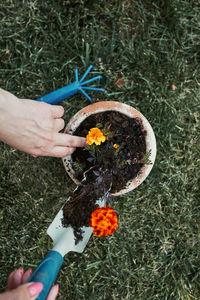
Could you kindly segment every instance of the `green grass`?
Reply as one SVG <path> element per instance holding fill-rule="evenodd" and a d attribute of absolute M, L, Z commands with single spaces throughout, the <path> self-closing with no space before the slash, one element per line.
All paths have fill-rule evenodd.
<path fill-rule="evenodd" d="M 83 254 L 71 253 L 67 255 L 57 280 L 60 285 L 59 299 L 72 300 L 86 299 L 175 300 L 189 300 L 200 299 L 200 250 L 199 176 L 199 139 L 200 53 L 200 4 L 199 0 L 139 1 L 80 1 L 49 0 L 43 1 L 28 1 L 1 0 L 0 8 L 0 86 L 21 97 L 34 99 L 74 81 L 74 70 L 77 66 L 82 74 L 89 64 L 93 64 L 96 69 L 95 74 L 100 73 L 104 77 L 103 86 L 109 94 L 108 98 L 102 94 L 90 93 L 94 101 L 109 100 L 121 101 L 133 106 L 144 114 L 154 129 L 157 141 L 158 152 L 155 165 L 149 177 L 135 190 L 116 199 L 112 206 L 119 215 L 119 228 L 112 237 L 100 239 L 92 236 Z M 1 262 L 0 271 L 1 277 L 0 281 L 1 291 L 4 290 L 9 272 L 20 266 L 35 268 L 51 246 L 51 240 L 46 234 L 46 229 L 65 200 L 75 188 L 75 184 L 68 178 L 60 159 L 39 157 L 35 159 L 28 155 L 12 149 L 8 146 L 0 143 L 0 219 L 1 227 L 0 244 Z M 63 102 L 66 123 L 75 112 L 90 103 L 83 96 L 78 94 Z M 116 80 L 123 77 L 127 84 L 121 89 L 115 86 Z M 170 88 L 171 84 L 178 86 L 175 92 Z"/>

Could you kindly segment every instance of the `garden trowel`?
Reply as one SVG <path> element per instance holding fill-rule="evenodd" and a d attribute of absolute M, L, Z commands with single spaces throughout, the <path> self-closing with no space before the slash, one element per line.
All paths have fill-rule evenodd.
<path fill-rule="evenodd" d="M 29 279 L 28 282 L 41 282 L 43 285 L 43 290 L 36 299 L 39 300 L 45 300 L 55 280 L 60 268 L 62 264 L 64 255 L 71 251 L 82 253 L 84 249 L 88 242 L 94 228 L 88 227 L 81 227 L 83 239 L 76 244 L 75 243 L 75 236 L 72 227 L 64 228 L 62 224 L 63 212 L 62 208 L 58 213 L 53 221 L 47 230 L 47 234 L 52 238 L 53 242 L 53 247 L 51 251 L 49 251 L 38 267 Z M 91 103 L 92 101 L 86 91 L 97 91 L 106 93 L 104 89 L 92 87 L 88 87 L 88 83 L 89 84 L 99 79 L 102 79 L 102 76 L 97 76 L 88 80 L 84 80 L 93 67 L 94 66 L 90 65 L 79 81 L 78 71 L 76 68 L 75 73 L 75 81 L 72 83 L 66 86 L 37 99 L 35 100 L 38 101 L 45 102 L 51 104 L 56 104 L 69 97 L 79 92 L 81 92 Z M 96 203 L 101 207 L 105 205 L 105 200 L 98 200 Z"/>
<path fill-rule="evenodd" d="M 75 237 L 72 226 L 67 228 L 63 227 L 62 223 L 63 215 L 63 208 L 60 210 L 47 230 L 47 234 L 52 238 L 53 242 L 53 248 L 49 251 L 40 264 L 29 279 L 28 282 L 41 282 L 43 285 L 43 290 L 36 299 L 39 300 L 45 300 L 56 278 L 62 264 L 63 258 L 67 253 L 71 251 L 81 253 L 83 252 L 86 246 L 93 231 L 93 228 L 89 227 L 85 227 L 85 226 L 81 228 L 83 232 L 83 239 L 76 244 L 75 243 Z M 105 205 L 105 201 L 101 199 L 96 202 L 101 208 Z"/>

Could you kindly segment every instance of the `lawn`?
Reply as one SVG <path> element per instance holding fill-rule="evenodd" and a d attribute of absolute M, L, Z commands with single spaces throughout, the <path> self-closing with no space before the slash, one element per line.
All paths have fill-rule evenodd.
<path fill-rule="evenodd" d="M 155 165 L 149 176 L 137 189 L 122 196 L 116 197 L 111 204 L 119 216 L 119 228 L 113 236 L 102 238 L 92 236 L 83 254 L 71 253 L 66 256 L 57 280 L 60 285 L 59 299 L 70 300 L 93 299 L 104 300 L 110 299 L 117 300 L 125 299 L 136 300 L 195 300 L 200 299 L 200 230 L 199 180 L 200 174 L 199 143 L 200 94 L 200 0 L 176 0 L 147 0 L 89 1 L 77 0 L 72 1 L 52 0 L 41 1 L 33 0 L 0 0 L 0 86 L 22 98 L 35 99 L 74 81 L 74 69 L 78 68 L 81 75 L 90 64 L 96 66 L 93 75 L 100 74 L 104 77 L 100 87 L 107 89 L 108 96 L 100 93 L 89 92 L 94 102 L 105 100 L 119 101 L 131 105 L 140 111 L 150 122 L 156 135 L 158 152 Z M 0 142 L 0 253 L 1 257 L 0 274 L 0 285 L 2 292 L 5 288 L 8 275 L 15 267 L 35 268 L 52 245 L 51 240 L 46 234 L 46 230 L 56 214 L 76 186 L 67 175 L 60 159 L 45 157 L 33 158 Z M 80 109 L 90 103 L 81 93 L 61 102 L 65 109 L 65 123 Z M 123 77 L 124 86 L 117 86 L 115 82 Z"/>

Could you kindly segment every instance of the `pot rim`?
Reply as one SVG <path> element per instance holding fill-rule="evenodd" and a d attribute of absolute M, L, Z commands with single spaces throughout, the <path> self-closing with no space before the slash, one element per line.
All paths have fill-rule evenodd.
<path fill-rule="evenodd" d="M 137 176 L 133 179 L 128 181 L 125 187 L 121 190 L 111 195 L 115 196 L 124 194 L 134 189 L 140 185 L 147 177 L 151 171 L 155 162 L 156 154 L 157 150 L 155 137 L 154 132 L 150 124 L 143 114 L 131 106 L 121 102 L 113 101 L 100 101 L 102 102 L 97 102 L 89 105 L 83 108 L 74 115 L 69 121 L 64 131 L 64 132 L 72 135 L 78 126 L 90 115 L 106 111 L 117 111 L 129 117 L 134 118 L 138 118 L 142 120 L 143 126 L 147 133 L 146 140 L 147 152 L 151 149 L 150 158 L 151 164 L 145 164 L 142 168 Z M 81 184 L 74 176 L 74 171 L 72 167 L 72 159 L 71 155 L 62 158 L 65 169 L 67 173 L 70 177 L 76 184 Z"/>

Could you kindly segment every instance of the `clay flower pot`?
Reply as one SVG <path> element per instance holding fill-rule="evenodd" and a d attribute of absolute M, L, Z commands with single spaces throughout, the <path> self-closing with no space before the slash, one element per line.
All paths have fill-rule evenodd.
<path fill-rule="evenodd" d="M 128 181 L 125 188 L 113 194 L 114 196 L 126 193 L 134 189 L 142 183 L 146 179 L 150 172 L 154 164 L 156 156 L 156 141 L 154 133 L 152 128 L 150 124 L 146 118 L 138 111 L 132 107 L 123 103 L 119 102 L 109 101 L 103 101 L 86 106 L 74 115 L 66 126 L 65 133 L 73 134 L 82 122 L 88 117 L 93 114 L 100 113 L 107 111 L 115 111 L 125 115 L 130 118 L 136 118 L 141 119 L 144 130 L 147 132 L 146 137 L 146 152 L 150 152 L 149 160 L 151 161 L 151 164 L 144 164 L 137 177 L 133 179 Z M 74 176 L 75 172 L 72 166 L 72 156 L 67 156 L 62 159 L 66 171 L 73 181 L 77 184 L 80 184 Z"/>

